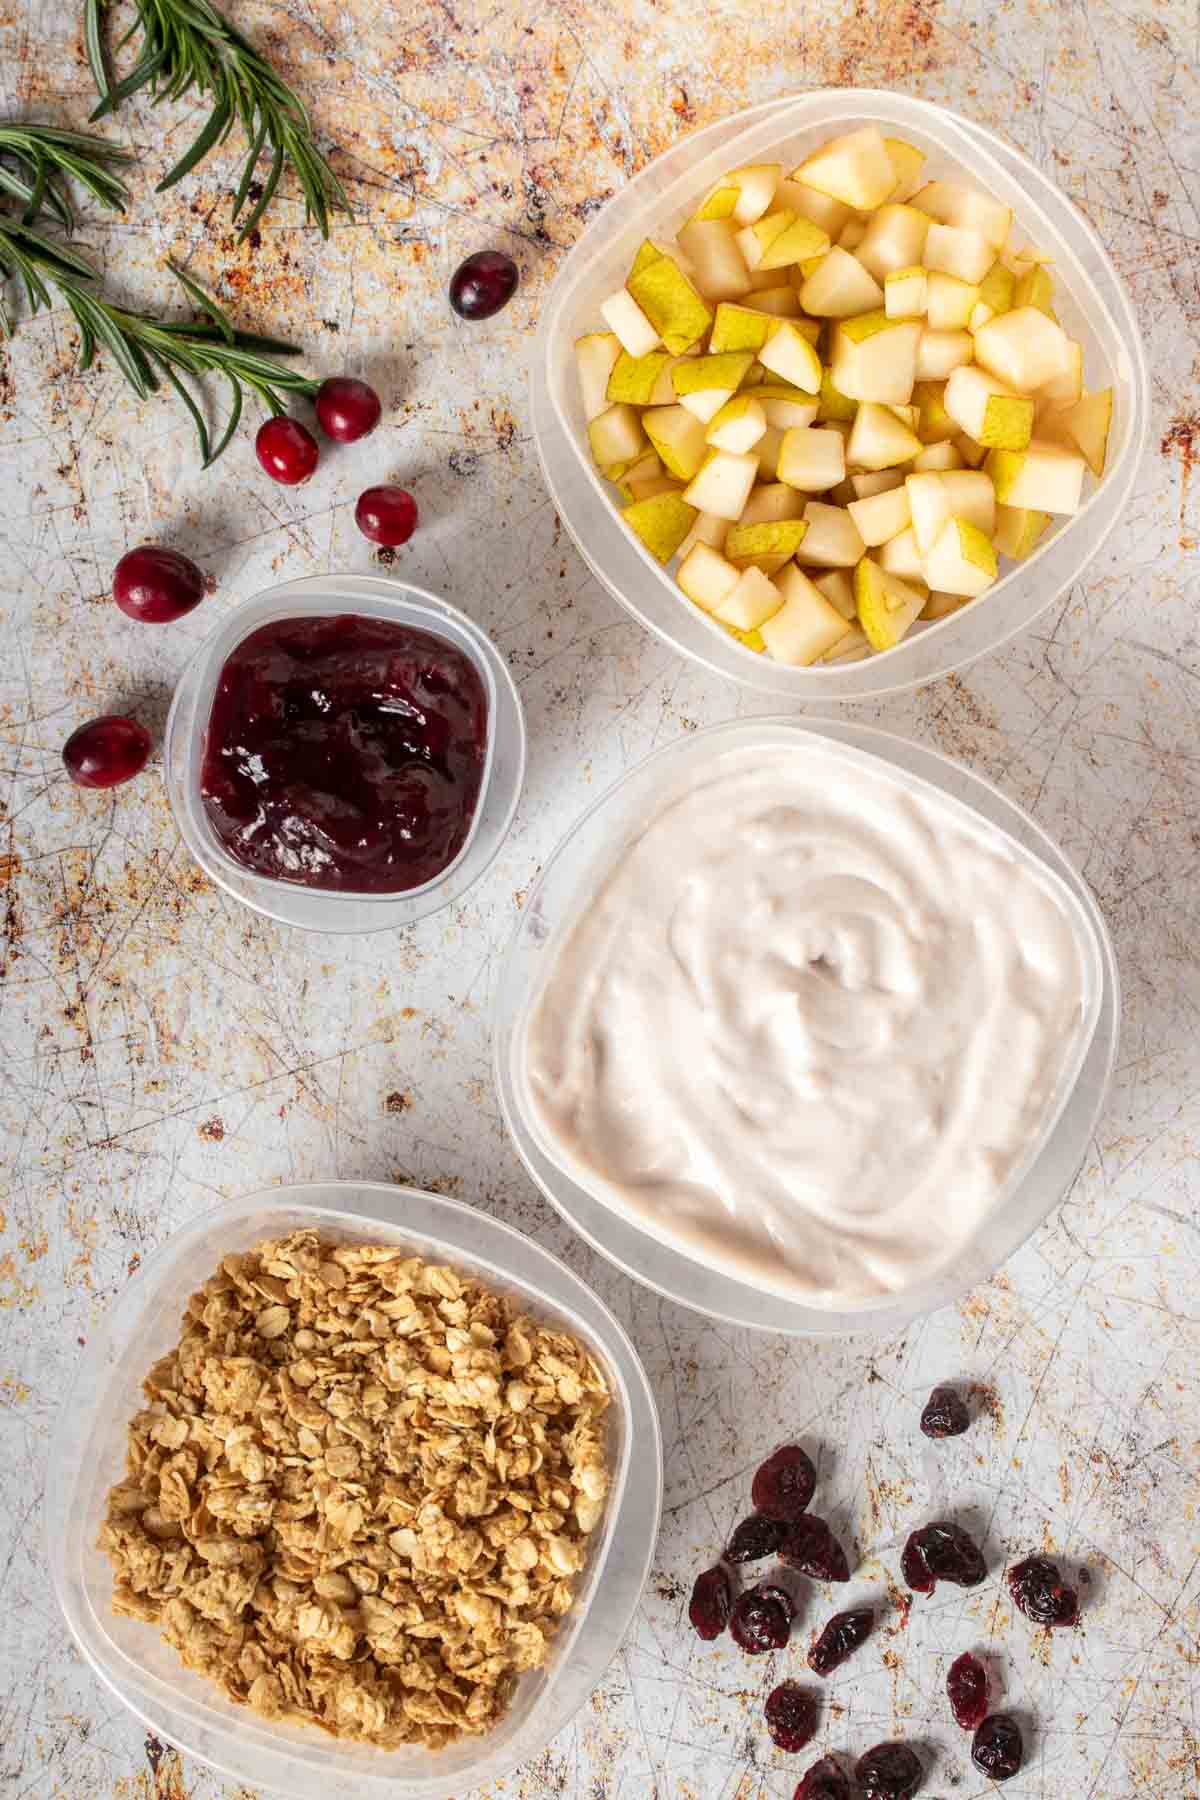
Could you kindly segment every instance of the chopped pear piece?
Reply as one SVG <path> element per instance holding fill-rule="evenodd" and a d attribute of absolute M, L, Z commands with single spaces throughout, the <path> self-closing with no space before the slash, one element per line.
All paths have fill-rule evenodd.
<path fill-rule="evenodd" d="M 979 297 L 980 288 L 963 282 L 959 277 L 940 271 L 932 270 L 927 272 L 926 295 L 926 313 L 929 329 L 937 331 L 965 331 Z"/>
<path fill-rule="evenodd" d="M 819 393 L 822 365 L 813 347 L 801 333 L 794 329 L 788 321 L 782 321 L 772 328 L 763 347 L 758 353 L 758 360 L 772 373 L 796 387 L 813 394 Z"/>
<path fill-rule="evenodd" d="M 779 468 L 779 457 L 785 435 L 784 430 L 768 425 L 755 447 L 759 465 L 758 480 L 762 483 L 772 483 L 777 480 Z"/>
<path fill-rule="evenodd" d="M 758 629 L 778 611 L 783 603 L 780 592 L 768 577 L 756 566 L 742 570 L 737 584 L 728 597 L 714 609 L 714 615 L 722 622 L 744 631 Z"/>
<path fill-rule="evenodd" d="M 575 341 L 575 353 L 585 417 L 589 424 L 608 408 L 607 388 L 609 377 L 616 362 L 623 353 L 620 341 L 613 332 L 588 333 Z"/>
<path fill-rule="evenodd" d="M 1023 451 L 993 450 L 988 454 L 985 470 L 993 483 L 997 500 L 1011 507 L 1036 507 L 1053 514 L 1074 514 L 1080 507 L 1085 461 L 1079 453 L 1035 439 Z"/>
<path fill-rule="evenodd" d="M 815 421 L 818 411 L 818 401 L 808 399 L 801 390 L 789 388 L 781 384 L 765 383 L 755 389 L 755 396 L 763 408 L 768 425 L 782 430 L 810 425 Z"/>
<path fill-rule="evenodd" d="M 963 467 L 963 459 L 956 444 L 949 441 L 941 441 L 927 445 L 912 461 L 912 473 L 935 472 L 957 469 Z"/>
<path fill-rule="evenodd" d="M 726 220 L 732 215 L 739 196 L 738 189 L 733 186 L 719 186 L 712 190 L 702 203 L 693 217 L 693 222 L 708 222 Z"/>
<path fill-rule="evenodd" d="M 943 331 L 926 329 L 922 332 L 915 358 L 915 373 L 918 381 L 944 381 L 955 369 L 971 361 L 974 347 L 971 333 L 964 331 Z"/>
<path fill-rule="evenodd" d="M 713 322 L 713 313 L 675 261 L 664 255 L 650 263 L 637 274 L 631 274 L 627 283 L 627 290 L 671 352 L 678 355 L 703 338 Z"/>
<path fill-rule="evenodd" d="M 631 275 L 639 274 L 652 263 L 661 259 L 667 253 L 653 239 L 646 239 L 641 244 L 636 254 L 630 271 Z"/>
<path fill-rule="evenodd" d="M 866 470 L 886 469 L 908 460 L 920 452 L 921 444 L 914 432 L 888 407 L 864 400 L 858 409 L 845 452 L 847 463 Z"/>
<path fill-rule="evenodd" d="M 910 528 L 878 546 L 877 557 L 880 567 L 904 580 L 913 582 L 923 580 L 923 563 L 916 541 L 915 533 Z"/>
<path fill-rule="evenodd" d="M 589 443 L 594 461 L 602 468 L 615 464 L 627 465 L 646 448 L 646 439 L 639 414 L 632 406 L 622 404 L 609 406 L 605 412 L 590 422 L 588 429 Z"/>
<path fill-rule="evenodd" d="M 847 221 L 837 239 L 838 246 L 850 252 L 855 252 L 861 243 L 866 234 L 867 226 L 865 219 L 853 216 Z"/>
<path fill-rule="evenodd" d="M 858 624 L 852 624 L 846 636 L 829 652 L 818 660 L 821 666 L 840 666 L 866 659 L 873 654 L 869 642 Z"/>
<path fill-rule="evenodd" d="M 690 263 L 694 285 L 703 298 L 710 302 L 739 299 L 750 290 L 750 279 L 736 242 L 736 228 L 727 216 L 708 219 L 694 218 L 678 232 L 678 245 Z"/>
<path fill-rule="evenodd" d="M 790 284 L 757 291 L 748 294 L 743 303 L 748 309 L 763 312 L 775 317 L 797 319 L 801 311 L 798 294 Z"/>
<path fill-rule="evenodd" d="M 827 568 L 854 566 L 864 554 L 865 546 L 847 509 L 818 501 L 809 501 L 805 508 L 805 521 L 808 527 L 805 537 L 795 554 L 797 562 L 803 565 Z"/>
<path fill-rule="evenodd" d="M 735 390 L 726 388 L 717 388 L 685 393 L 679 397 L 679 403 L 703 424 L 707 425 L 733 396 Z"/>
<path fill-rule="evenodd" d="M 940 223 L 980 232 L 998 252 L 1005 245 L 1012 222 L 1012 209 L 974 187 L 948 181 L 934 181 L 921 188 L 912 198 L 912 204 Z"/>
<path fill-rule="evenodd" d="M 925 242 L 923 260 L 927 269 L 940 271 L 956 277 L 965 284 L 979 286 L 994 260 L 995 248 L 981 233 L 970 229 L 934 222 L 929 226 Z"/>
<path fill-rule="evenodd" d="M 872 648 L 878 651 L 890 649 L 901 640 L 919 615 L 927 598 L 925 588 L 917 589 L 864 556 L 855 567 L 854 588 L 858 620 Z"/>
<path fill-rule="evenodd" d="M 783 521 L 796 521 L 804 518 L 805 500 L 795 489 L 782 481 L 757 485 L 752 491 L 741 514 L 740 525 L 746 526 Z"/>
<path fill-rule="evenodd" d="M 788 430 L 784 435 L 778 458 L 779 477 L 788 484 L 805 492 L 821 493 L 845 477 L 845 444 L 840 434 L 831 430 L 811 427 Z"/>
<path fill-rule="evenodd" d="M 900 204 L 886 204 L 872 215 L 856 253 L 858 260 L 881 283 L 893 272 L 921 263 L 927 236 L 931 228 L 930 217 L 913 207 Z"/>
<path fill-rule="evenodd" d="M 1032 435 L 1034 404 L 1029 397 L 1017 394 L 994 376 L 975 366 L 960 366 L 953 371 L 947 381 L 944 398 L 945 409 L 965 433 L 985 447 L 1020 450 L 1027 446 Z"/>
<path fill-rule="evenodd" d="M 844 567 L 827 570 L 813 577 L 813 584 L 841 616 L 848 621 L 856 620 L 856 605 L 854 600 L 852 575 L 849 569 Z"/>
<path fill-rule="evenodd" d="M 1024 560 L 1032 551 L 1050 523 L 1051 515 L 1047 512 L 1029 508 L 1014 507 L 1001 503 L 996 506 L 996 527 L 993 541 L 997 551 L 1016 561 Z"/>
<path fill-rule="evenodd" d="M 863 499 L 904 486 L 905 472 L 898 468 L 886 468 L 882 470 L 856 473 L 849 478 L 852 493 L 850 499 Z"/>
<path fill-rule="evenodd" d="M 722 301 L 716 308 L 709 345 L 710 353 L 722 354 L 731 351 L 758 351 L 765 343 L 770 327 L 770 316 L 744 306 Z"/>
<path fill-rule="evenodd" d="M 980 468 L 989 453 L 986 448 L 968 434 L 960 433 L 953 440 L 954 446 L 958 451 L 963 463 L 971 470 Z"/>
<path fill-rule="evenodd" d="M 909 475 L 906 480 L 913 527 L 922 558 L 928 554 L 947 520 L 955 515 L 963 518 L 989 537 L 994 529 L 996 495 L 986 472 L 967 469 Z"/>
<path fill-rule="evenodd" d="M 893 202 L 906 202 L 914 191 L 926 159 L 924 154 L 908 141 L 892 137 L 885 137 L 884 141 L 897 178 L 897 186 L 891 196 Z"/>
<path fill-rule="evenodd" d="M 623 509 L 622 516 L 651 553 L 661 563 L 668 562 L 686 537 L 695 519 L 695 510 L 684 502 L 677 491 L 664 492 L 636 501 Z"/>
<path fill-rule="evenodd" d="M 807 529 L 804 521 L 799 518 L 751 525 L 739 523 L 731 527 L 724 548 L 724 555 L 739 568 L 754 566 L 769 576 L 774 576 L 793 556 Z"/>
<path fill-rule="evenodd" d="M 644 446 L 635 460 L 627 464 L 623 470 L 624 480 L 628 483 L 636 480 L 644 481 L 662 477 L 664 473 L 662 462 L 652 447 Z"/>
<path fill-rule="evenodd" d="M 819 261 L 811 273 L 807 274 L 800 288 L 800 301 L 805 312 L 815 317 L 845 318 L 879 307 L 883 300 L 883 291 L 873 277 L 849 251 L 835 245 Z"/>
<path fill-rule="evenodd" d="M 748 267 L 763 270 L 778 270 L 825 255 L 831 247 L 827 233 L 807 219 L 785 210 L 770 215 L 738 235 L 738 243 Z M 758 254 L 746 242 L 751 235 Z"/>
<path fill-rule="evenodd" d="M 759 472 L 759 459 L 754 453 L 740 454 L 713 450 L 685 491 L 684 499 L 697 509 L 733 521 L 739 519 Z"/>
<path fill-rule="evenodd" d="M 896 269 L 885 276 L 885 310 L 889 318 L 919 318 L 925 314 L 927 307 L 927 273 L 921 265 Z"/>
<path fill-rule="evenodd" d="M 776 586 L 784 604 L 760 628 L 767 651 L 775 660 L 796 666 L 809 666 L 845 639 L 849 629 L 848 621 L 832 606 L 810 578 L 792 562 L 780 574 Z"/>
<path fill-rule="evenodd" d="M 740 578 L 740 572 L 727 562 L 724 557 L 704 543 L 695 543 L 681 562 L 677 574 L 678 584 L 687 597 L 703 610 L 712 613 L 732 594 Z"/>
<path fill-rule="evenodd" d="M 608 380 L 607 399 L 611 403 L 622 402 L 644 406 L 650 404 L 660 376 L 671 360 L 666 351 L 653 351 L 642 357 L 635 358 L 621 350 Z"/>
<path fill-rule="evenodd" d="M 665 493 L 682 493 L 683 483 L 663 473 L 638 478 L 630 471 L 621 486 L 628 491 L 629 501 L 640 501 Z"/>
<path fill-rule="evenodd" d="M 706 355 L 679 360 L 672 369 L 672 379 L 675 395 L 681 399 L 687 394 L 707 390 L 725 389 L 732 393 L 739 387 L 755 358 L 750 350 Z"/>
<path fill-rule="evenodd" d="M 992 318 L 1012 309 L 1016 278 L 998 258 L 992 265 L 980 285 L 979 301 L 970 321 L 970 328 L 975 331 Z"/>
<path fill-rule="evenodd" d="M 707 444 L 721 450 L 742 453 L 749 451 L 763 435 L 766 429 L 766 418 L 752 392 L 733 396 L 714 417 L 705 434 Z"/>
<path fill-rule="evenodd" d="M 843 203 L 821 192 L 798 179 L 798 172 L 794 172 L 792 176 L 781 182 L 775 196 L 775 204 L 808 219 L 825 231 L 832 241 L 851 217 L 852 209 Z"/>
<path fill-rule="evenodd" d="M 867 127 L 826 142 L 796 169 L 793 178 L 859 211 L 871 211 L 890 197 L 898 184 L 898 177 L 882 135 L 876 127 Z"/>
<path fill-rule="evenodd" d="M 1067 338 L 1069 362 L 1062 372 L 1038 389 L 1036 398 L 1040 406 L 1045 403 L 1064 408 L 1072 405 L 1081 398 L 1083 390 L 1082 376 L 1083 362 L 1083 350 L 1080 342 Z"/>
<path fill-rule="evenodd" d="M 998 571 L 996 553 L 990 538 L 974 524 L 961 517 L 952 517 L 943 526 L 932 548 L 924 556 L 925 579 L 932 590 L 972 597 L 981 593 L 995 581 Z"/>
<path fill-rule="evenodd" d="M 628 290 L 621 289 L 603 302 L 599 309 L 607 324 L 619 340 L 622 348 L 632 357 L 640 357 L 656 349 L 662 340 L 659 333 Z"/>
<path fill-rule="evenodd" d="M 732 215 L 738 226 L 746 226 L 763 216 L 772 206 L 782 172 L 778 162 L 743 166 L 722 177 L 719 188 L 734 187 L 738 192 Z"/>
<path fill-rule="evenodd" d="M 931 622 L 950 615 L 968 603 L 970 597 L 931 591 L 920 615 L 921 620 Z"/>
<path fill-rule="evenodd" d="M 906 404 L 910 401 L 916 373 L 918 346 L 922 337 L 922 326 L 914 320 L 889 320 L 881 308 L 841 322 L 835 327 L 830 372 L 833 383 L 843 394 L 860 401 L 872 401 L 884 404 Z"/>
<path fill-rule="evenodd" d="M 927 379 L 919 379 L 915 385 L 912 398 L 919 410 L 917 433 L 924 444 L 928 445 L 950 439 L 958 434 L 956 425 L 944 408 L 944 383 Z"/>
<path fill-rule="evenodd" d="M 834 385 L 828 369 L 823 369 L 820 392 L 818 398 L 818 420 L 824 423 L 851 423 L 857 410 L 857 401 L 841 393 Z"/>
<path fill-rule="evenodd" d="M 644 429 L 668 472 L 684 481 L 690 481 L 700 468 L 707 450 L 703 424 L 679 404 L 646 409 L 640 418 Z"/>
<path fill-rule="evenodd" d="M 729 522 L 709 513 L 697 513 L 691 529 L 678 550 L 681 558 L 686 556 L 697 543 L 718 551 L 722 549 L 729 526 Z"/>
<path fill-rule="evenodd" d="M 1019 392 L 1032 394 L 1071 365 L 1070 341 L 1060 326 L 1035 307 L 1014 308 L 991 320 L 975 334 L 975 358 L 983 367 Z"/>
<path fill-rule="evenodd" d="M 867 548 L 884 544 L 910 528 L 911 516 L 908 496 L 905 486 L 852 501 L 847 508 Z"/>
<path fill-rule="evenodd" d="M 1072 405 L 1057 415 L 1057 422 L 1064 427 L 1085 458 L 1093 474 L 1098 478 L 1103 475 L 1112 413 L 1113 389 L 1109 387 L 1086 393 Z"/>
<path fill-rule="evenodd" d="M 1016 279 L 1011 302 L 1014 308 L 1030 306 L 1035 307 L 1053 318 L 1053 279 L 1042 263 L 1035 263 Z"/>

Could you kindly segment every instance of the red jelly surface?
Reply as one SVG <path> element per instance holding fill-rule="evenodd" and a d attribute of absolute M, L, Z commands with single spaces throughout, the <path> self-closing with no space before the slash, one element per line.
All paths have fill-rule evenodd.
<path fill-rule="evenodd" d="M 468 834 L 478 800 L 486 753 L 487 701 L 482 680 L 468 656 L 432 633 L 384 620 L 346 615 L 286 620 L 263 626 L 239 644 L 222 668 L 210 714 L 200 787 L 209 822 L 229 854 L 256 874 L 314 888 L 365 893 L 397 893 L 413 889 L 436 877 L 454 860 Z"/>

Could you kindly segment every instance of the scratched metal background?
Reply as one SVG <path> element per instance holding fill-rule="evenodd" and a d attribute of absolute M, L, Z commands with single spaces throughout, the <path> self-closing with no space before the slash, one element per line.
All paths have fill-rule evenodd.
<path fill-rule="evenodd" d="M 929 1793 L 982 1793 L 940 1696 L 947 1659 L 972 1643 L 990 1646 L 1009 1701 L 1033 1724 L 1033 1755 L 1012 1800 L 1181 1800 L 1200 1791 L 1198 1470 L 1200 1014 L 1200 586 L 1196 577 L 1200 225 L 1200 14 L 1194 0 L 914 0 L 759 7 L 743 1 L 243 0 L 233 10 L 308 96 L 359 212 L 323 246 L 291 200 L 275 206 L 255 245 L 237 248 L 227 222 L 232 145 L 165 203 L 149 192 L 196 115 L 130 105 L 117 126 L 144 154 L 145 179 L 127 219 L 88 217 L 83 235 L 119 295 L 166 305 L 170 256 L 210 283 L 247 326 L 293 334 L 315 371 L 364 371 L 385 393 L 387 425 L 365 445 L 338 452 L 299 493 L 275 488 L 257 472 L 247 431 L 216 470 L 202 475 L 177 407 L 136 404 L 109 367 L 79 380 L 63 315 L 25 323 L 0 368 L 0 1124 L 0 1791 L 75 1800 L 230 1800 L 234 1792 L 147 1735 L 95 1683 L 58 1626 L 43 1570 L 38 1518 L 46 1441 L 78 1348 L 144 1253 L 217 1198 L 263 1184 L 333 1176 L 395 1177 L 461 1195 L 523 1226 L 585 1273 L 631 1329 L 656 1385 L 666 1436 L 667 1514 L 652 1580 L 630 1640 L 580 1719 L 502 1790 L 512 1800 L 788 1800 L 798 1775 L 761 1730 L 761 1697 L 800 1656 L 817 1598 L 789 1656 L 751 1663 L 729 1645 L 701 1649 L 680 1626 L 687 1585 L 745 1506 L 749 1472 L 764 1449 L 799 1430 L 821 1442 L 825 1507 L 862 1554 L 853 1592 L 893 1595 L 887 1626 L 831 1689 L 820 1742 L 855 1751 L 892 1732 L 929 1746 Z M 532 873 L 588 797 L 656 743 L 747 706 L 739 693 L 683 665 L 626 619 L 583 569 L 543 496 L 525 420 L 523 358 L 544 282 L 594 209 L 646 160 L 696 123 L 798 86 L 891 83 L 970 112 L 1024 148 L 1077 200 L 1108 243 L 1137 303 L 1154 371 L 1155 433 L 1134 503 L 1102 561 L 1026 640 L 955 679 L 866 713 L 970 762 L 1035 813 L 1088 874 L 1116 938 L 1128 994 L 1119 1078 L 1089 1165 L 1064 1206 L 1019 1257 L 964 1304 L 876 1347 L 802 1347 L 713 1327 L 640 1291 L 580 1246 L 531 1190 L 504 1138 L 490 1086 L 487 1017 L 496 961 Z M 212 889 L 181 851 L 155 772 L 110 797 L 80 794 L 62 776 L 60 743 L 87 716 L 128 707 L 160 729 L 175 675 L 213 621 L 270 581 L 374 563 L 350 516 L 360 486 L 392 475 L 418 493 L 423 528 L 395 565 L 456 600 L 495 635 L 520 682 L 533 734 L 530 784 L 518 828 L 486 882 L 459 907 L 415 930 L 352 941 L 304 937 L 257 920 Z M 1087 1582 L 1083 1629 L 1042 1645 L 990 1587 L 904 1612 L 894 1585 L 896 1541 L 939 1500 L 938 1472 L 985 1532 L 990 1558 L 1050 1546 Z M 0 0 L 0 112 L 83 123 L 91 98 L 72 0 Z M 158 536 L 192 552 L 217 579 L 216 596 L 181 625 L 140 629 L 108 604 L 109 571 L 126 546 Z M 446 309 L 445 278 L 464 252 L 494 242 L 511 248 L 524 271 L 521 297 L 490 327 L 463 327 Z M 979 1383 L 983 1423 L 934 1459 L 915 1430 L 919 1399 L 950 1373 Z"/>

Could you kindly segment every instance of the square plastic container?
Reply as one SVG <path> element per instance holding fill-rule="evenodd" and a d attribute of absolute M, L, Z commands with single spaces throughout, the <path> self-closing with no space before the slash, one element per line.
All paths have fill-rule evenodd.
<path fill-rule="evenodd" d="M 439 1800 L 494 1779 L 533 1756 L 566 1725 L 602 1677 L 634 1616 L 656 1542 L 662 1499 L 662 1442 L 652 1392 L 636 1354 L 617 1320 L 573 1273 L 525 1235 L 461 1203 L 412 1189 L 348 1182 L 267 1190 L 222 1205 L 182 1230 L 144 1264 L 115 1301 L 103 1325 L 90 1339 L 55 1432 L 46 1480 L 47 1545 L 54 1591 L 78 1646 L 105 1686 L 151 1730 L 235 1781 L 284 1793 L 292 1800 Z M 188 1299 L 227 1254 L 300 1227 L 317 1227 L 340 1240 L 395 1243 L 473 1274 L 584 1342 L 606 1374 L 613 1399 L 609 1411 L 610 1495 L 579 1584 L 577 1604 L 554 1639 L 546 1668 L 522 1676 L 511 1709 L 492 1732 L 435 1750 L 383 1751 L 334 1739 L 318 1729 L 274 1724 L 227 1700 L 214 1685 L 187 1670 L 152 1625 L 111 1614 L 111 1564 L 94 1546 L 108 1488 L 125 1473 L 126 1422 L 144 1403 L 139 1384 L 156 1359 L 178 1342 L 180 1319 Z"/>
<path fill-rule="evenodd" d="M 1099 237 L 1070 201 L 1028 160 L 993 133 L 931 103 L 879 89 L 820 90 L 741 112 L 688 137 L 656 159 L 610 201 L 571 251 L 542 306 L 531 381 L 532 422 L 541 466 L 554 505 L 593 574 L 636 619 L 679 652 L 721 675 L 797 704 L 856 700 L 908 690 L 964 666 L 1020 633 L 1080 576 L 1103 546 L 1130 497 L 1145 443 L 1149 417 L 1148 377 L 1134 312 Z M 927 154 L 921 179 L 964 178 L 1013 207 L 1015 242 L 1030 242 L 1054 258 L 1057 310 L 1065 329 L 1083 343 L 1087 385 L 1113 385 L 1114 401 L 1106 472 L 1076 516 L 1056 520 L 1040 547 L 979 598 L 943 620 L 917 625 L 895 648 L 840 667 L 793 668 L 744 647 L 692 604 L 620 518 L 613 491 L 591 463 L 573 351 L 575 338 L 598 327 L 598 303 L 622 284 L 642 239 L 676 232 L 710 186 L 730 167 L 769 159 L 793 168 L 825 138 L 871 124 L 908 140 Z"/>
<path fill-rule="evenodd" d="M 184 841 L 205 872 L 238 900 L 271 918 L 311 930 L 360 933 L 411 924 L 460 898 L 488 868 L 511 827 L 523 786 L 526 746 L 523 710 L 507 665 L 486 634 L 458 609 L 421 588 L 377 576 L 331 575 L 299 580 L 265 591 L 234 611 L 201 645 L 179 680 L 166 724 L 164 770 L 169 800 Z M 311 888 L 258 875 L 233 858 L 214 833 L 201 799 L 200 782 L 206 733 L 217 683 L 227 658 L 244 639 L 265 624 L 306 616 L 333 616 L 350 613 L 422 629 L 448 642 L 471 660 L 484 686 L 488 707 L 485 764 L 474 816 L 465 842 L 447 868 L 422 886 L 390 894 L 363 894 Z"/>
<path fill-rule="evenodd" d="M 494 1012 L 495 1077 L 506 1124 L 527 1169 L 549 1200 L 590 1243 L 634 1278 L 677 1302 L 738 1326 L 817 1337 L 862 1332 L 888 1334 L 960 1297 L 993 1274 L 1064 1197 L 1087 1153 L 1115 1060 L 1120 989 L 1112 948 L 1099 910 L 1079 877 L 1032 819 L 982 778 L 935 752 L 874 729 L 834 721 L 813 725 L 789 718 L 732 721 L 687 736 L 653 753 L 596 802 L 555 850 L 532 888 L 500 969 Z M 525 1075 L 524 1034 L 530 1011 L 583 904 L 629 840 L 678 789 L 691 786 L 697 767 L 724 750 L 813 741 L 846 750 L 848 764 L 932 798 L 993 844 L 998 839 L 1054 889 L 1074 927 L 1085 972 L 1080 1027 L 1043 1118 L 1043 1126 L 977 1234 L 928 1279 L 906 1290 L 842 1310 L 819 1307 L 739 1278 L 652 1235 L 558 1157 L 539 1127 Z"/>

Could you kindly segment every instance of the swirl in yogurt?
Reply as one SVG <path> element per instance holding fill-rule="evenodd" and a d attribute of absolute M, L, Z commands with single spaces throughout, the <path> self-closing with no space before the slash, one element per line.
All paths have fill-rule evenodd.
<path fill-rule="evenodd" d="M 658 1237 L 732 1275 L 830 1308 L 900 1291 L 924 1280 L 972 1239 L 1002 1197 L 1007 1179 L 1039 1134 L 1080 1039 L 1086 978 L 1078 926 L 1055 889 L 998 834 L 927 789 L 907 786 L 875 759 L 815 743 L 720 752 L 646 822 L 599 884 L 565 939 L 527 1018 L 524 1069 L 538 1130 L 551 1154 L 597 1196 Z"/>

